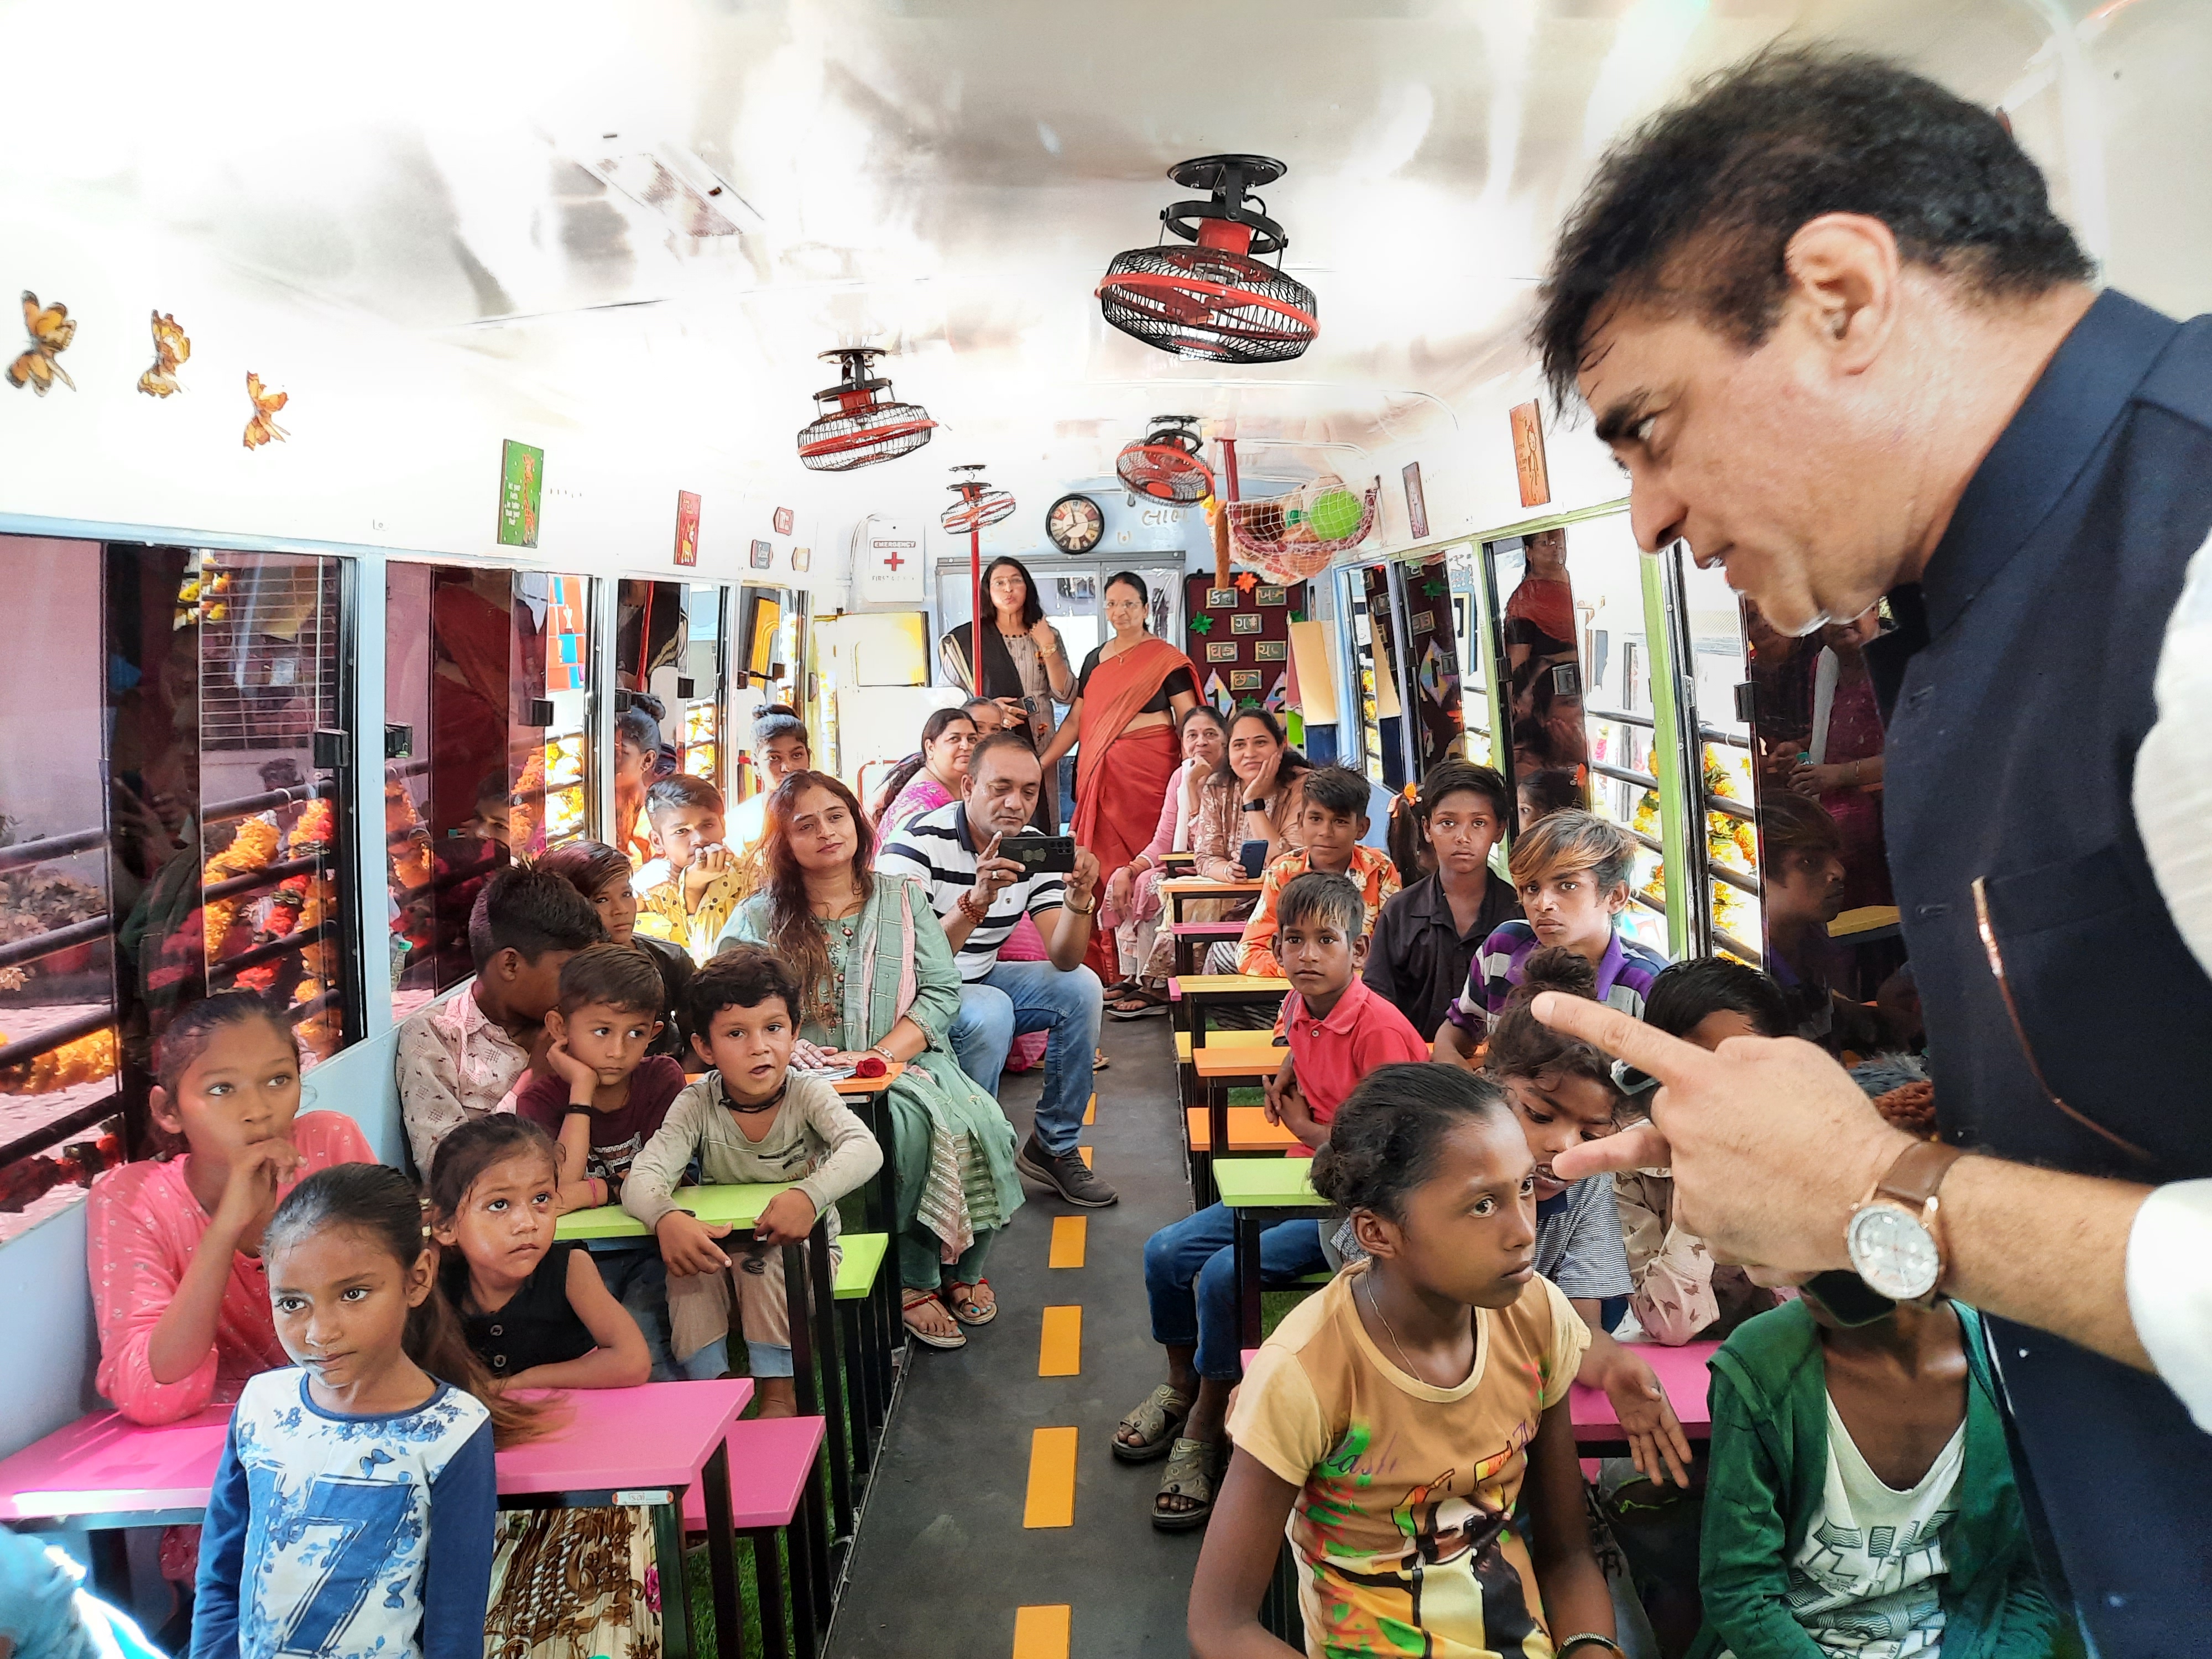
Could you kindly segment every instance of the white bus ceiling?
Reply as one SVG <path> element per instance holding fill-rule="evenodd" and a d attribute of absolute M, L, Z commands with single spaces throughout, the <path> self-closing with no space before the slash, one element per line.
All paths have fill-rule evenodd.
<path fill-rule="evenodd" d="M 1152 414 L 1187 411 L 1254 443 L 1247 470 L 1291 477 L 1425 458 L 1446 534 L 1504 522 L 1517 507 L 1447 477 L 1462 456 L 1510 483 L 1504 408 L 1534 393 L 1522 332 L 1550 235 L 1603 143 L 1695 77 L 1779 37 L 1837 40 L 1893 53 L 2008 114 L 2111 280 L 2172 313 L 2212 307 L 2212 173 L 2189 160 L 2212 152 L 2212 0 L 1279 0 L 1182 5 L 690 0 L 499 7 L 466 0 L 349 8 L 77 0 L 7 7 L 15 72 L 0 109 L 0 284 L 66 302 L 83 325 L 65 363 L 82 389 L 44 398 L 0 388 L 0 514 L 243 530 L 450 552 L 488 551 L 489 524 L 462 532 L 410 495 L 482 489 L 485 446 L 516 435 L 548 447 L 549 536 L 610 511 L 568 503 L 634 474 L 706 491 L 711 544 L 719 491 L 775 499 L 836 523 L 887 507 L 934 511 L 948 463 L 981 459 L 1026 497 L 1102 475 Z M 1153 241 L 1172 162 L 1222 149 L 1279 155 L 1291 173 L 1263 194 L 1291 238 L 1287 267 L 1319 295 L 1320 340 L 1296 363 L 1224 372 L 1155 352 L 1103 325 L 1091 290 L 1115 252 Z M 792 441 L 836 370 L 816 355 L 843 340 L 887 347 L 882 371 L 942 425 L 916 458 L 837 479 L 803 472 Z M 163 404 L 95 391 L 144 368 L 147 308 L 175 313 L 196 341 L 184 397 Z M 648 153 L 715 195 L 688 223 L 594 176 L 599 161 L 634 185 Z M 290 392 L 288 444 L 242 453 L 243 368 Z M 1566 506 L 1619 493 L 1589 444 L 1562 434 L 1551 445 Z"/>

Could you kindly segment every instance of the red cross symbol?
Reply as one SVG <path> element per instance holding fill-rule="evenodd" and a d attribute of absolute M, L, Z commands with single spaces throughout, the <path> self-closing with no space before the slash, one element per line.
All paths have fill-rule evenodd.
<path fill-rule="evenodd" d="M 884 562 L 889 568 L 895 572 L 900 569 L 905 562 L 897 551 L 894 550 L 886 556 Z"/>

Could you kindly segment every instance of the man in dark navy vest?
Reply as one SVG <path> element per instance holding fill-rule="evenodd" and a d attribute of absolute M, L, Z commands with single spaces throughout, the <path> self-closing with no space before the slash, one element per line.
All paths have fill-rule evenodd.
<path fill-rule="evenodd" d="M 2182 641 L 2211 635 L 2212 319 L 2182 325 L 2094 284 L 2092 266 L 2049 206 L 2043 179 L 1996 117 L 1897 67 L 1866 58 L 1781 52 L 1713 81 L 1610 153 L 1562 233 L 1535 336 L 1557 395 L 1582 397 L 1631 481 L 1633 528 L 1647 550 L 1681 538 L 1787 632 L 1857 617 L 1887 596 L 1899 627 L 1869 651 L 1887 726 L 1885 818 L 1893 877 L 1928 1028 L 1942 1138 L 1931 1146 L 1884 1124 L 1840 1069 L 1808 1044 L 1743 1038 L 1711 1055 L 1573 999 L 1539 999 L 1537 1012 L 1661 1077 L 1655 1127 L 1564 1155 L 1560 1174 L 1671 1163 L 1685 1223 L 1729 1258 L 1783 1272 L 1849 1268 L 1895 1297 L 1948 1291 L 1984 1310 L 2045 1569 L 2102 1651 L 2140 1659 L 2212 1650 L 2212 980 L 2203 967 L 2212 822 L 2176 823 L 2212 744 L 2212 680 Z"/>

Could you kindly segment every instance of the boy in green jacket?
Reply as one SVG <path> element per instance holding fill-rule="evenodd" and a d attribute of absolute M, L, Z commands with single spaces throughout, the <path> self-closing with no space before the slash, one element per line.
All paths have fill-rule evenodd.
<path fill-rule="evenodd" d="M 2034 1567 L 1976 1313 L 1957 1302 L 1898 1305 L 1867 1323 L 1846 1325 L 1808 1288 L 1799 1300 L 1749 1320 L 1711 1360 L 1712 1434 L 1701 1545 L 1701 1582 L 1706 1622 L 1692 1659 L 2040 1659 L 2051 1652 L 2059 1623 Z"/>

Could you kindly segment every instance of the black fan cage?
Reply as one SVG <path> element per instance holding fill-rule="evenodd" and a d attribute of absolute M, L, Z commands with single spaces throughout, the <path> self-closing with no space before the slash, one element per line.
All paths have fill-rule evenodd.
<path fill-rule="evenodd" d="M 1317 335 L 1317 300 L 1308 286 L 1255 258 L 1226 249 L 1155 246 L 1122 252 L 1115 258 L 1097 291 L 1106 322 L 1148 344 L 1178 356 L 1235 364 L 1286 362 L 1300 356 Z"/>
<path fill-rule="evenodd" d="M 824 414 L 798 433 L 798 455 L 805 466 L 817 471 L 839 472 L 904 456 L 930 442 L 936 422 L 918 405 L 893 401 L 875 403 L 856 410 Z"/>

